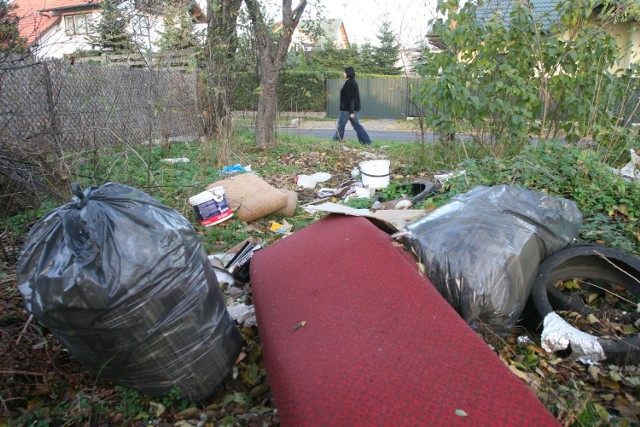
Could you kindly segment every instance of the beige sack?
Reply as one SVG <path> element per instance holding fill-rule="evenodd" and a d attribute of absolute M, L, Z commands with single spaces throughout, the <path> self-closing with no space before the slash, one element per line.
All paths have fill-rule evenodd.
<path fill-rule="evenodd" d="M 277 211 L 285 207 L 288 201 L 287 196 L 283 193 L 252 173 L 243 173 L 223 180 L 212 183 L 205 188 L 208 190 L 220 186 L 224 187 L 227 202 L 235 217 L 242 221 L 249 222 L 261 218 Z"/>
<path fill-rule="evenodd" d="M 290 217 L 294 215 L 297 207 L 298 201 L 298 193 L 293 190 L 278 190 L 284 193 L 287 197 L 287 204 L 281 209 L 275 213 L 282 216 L 286 217 Z"/>

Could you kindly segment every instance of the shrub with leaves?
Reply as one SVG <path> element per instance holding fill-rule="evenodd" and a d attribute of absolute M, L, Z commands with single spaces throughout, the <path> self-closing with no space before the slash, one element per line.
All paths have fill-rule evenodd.
<path fill-rule="evenodd" d="M 458 11 L 456 1 L 442 1 L 438 10 L 446 17 L 433 20 L 433 32 L 439 36 L 446 47 L 441 53 L 427 52 L 420 71 L 424 79 L 415 99 L 425 113 L 426 124 L 444 136 L 466 131 L 479 143 L 488 145 L 496 157 L 505 151 L 505 145 L 521 144 L 532 136 L 543 138 L 564 138 L 571 142 L 586 141 L 607 145 L 628 143 L 631 135 L 624 131 L 630 124 L 628 112 L 637 110 L 639 86 L 634 66 L 618 71 L 618 65 L 627 51 L 618 46 L 614 37 L 606 28 L 624 20 L 624 5 L 596 7 L 594 1 L 560 2 L 552 14 L 537 12 L 530 2 L 510 1 L 501 3 L 505 13 L 483 14 L 475 3 L 468 2 Z"/>

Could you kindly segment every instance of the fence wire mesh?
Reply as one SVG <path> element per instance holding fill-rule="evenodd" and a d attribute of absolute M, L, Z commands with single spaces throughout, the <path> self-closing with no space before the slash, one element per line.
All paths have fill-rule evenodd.
<path fill-rule="evenodd" d="M 198 101 L 196 72 L 182 73 L 171 70 L 156 70 L 121 67 L 108 67 L 83 63 L 72 64 L 66 60 L 30 63 L 3 70 L 0 74 L 0 182 L 2 186 L 0 193 L 0 212 L 10 206 L 15 207 L 15 195 L 51 185 L 56 180 L 48 176 L 46 162 L 105 147 L 177 140 L 194 140 L 202 135 L 202 123 Z M 43 159 L 43 162 L 34 163 L 34 159 Z"/>

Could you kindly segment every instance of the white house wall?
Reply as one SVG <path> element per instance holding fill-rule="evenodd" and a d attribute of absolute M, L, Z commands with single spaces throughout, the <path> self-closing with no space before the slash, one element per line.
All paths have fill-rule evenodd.
<path fill-rule="evenodd" d="M 36 55 L 41 58 L 62 58 L 66 55 L 72 54 L 80 50 L 89 50 L 93 48 L 88 41 L 91 35 L 96 35 L 97 32 L 89 30 L 89 35 L 67 35 L 65 29 L 65 20 L 63 15 L 58 23 L 42 34 L 36 48 Z M 138 45 L 139 48 L 144 50 L 150 48 L 154 51 L 158 50 L 156 45 L 164 29 L 164 23 L 162 17 L 154 16 L 146 16 L 149 20 L 149 36 L 142 36 L 134 32 L 133 23 L 130 23 L 127 29 L 129 33 L 134 34 L 134 40 Z M 87 21 L 90 27 L 94 27 L 100 22 L 101 14 L 95 13 L 87 14 Z"/>

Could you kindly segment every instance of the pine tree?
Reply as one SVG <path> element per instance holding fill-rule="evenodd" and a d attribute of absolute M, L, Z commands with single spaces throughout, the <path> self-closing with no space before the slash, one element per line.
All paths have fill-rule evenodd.
<path fill-rule="evenodd" d="M 377 69 L 375 55 L 375 49 L 368 40 L 359 48 L 359 53 L 361 72 L 374 74 Z"/>
<path fill-rule="evenodd" d="M 104 0 L 100 3 L 102 7 L 102 14 L 100 22 L 93 28 L 98 35 L 90 37 L 91 44 L 102 50 L 121 52 L 130 52 L 133 48 L 133 44 L 132 35 L 127 32 L 127 27 L 129 23 L 129 19 L 119 6 L 120 0 Z"/>
<path fill-rule="evenodd" d="M 8 3 L 8 0 L 0 0 L 0 54 L 19 53 L 24 53 L 26 49 L 26 40 L 19 35 L 18 24 L 18 18 L 14 12 L 16 5 Z"/>
<path fill-rule="evenodd" d="M 195 28 L 193 20 L 186 9 L 178 7 L 169 4 L 165 9 L 164 16 L 164 30 L 160 34 L 160 38 L 157 44 L 164 51 L 174 51 L 195 48 L 201 46 L 195 34 Z"/>
<path fill-rule="evenodd" d="M 396 37 L 391 30 L 391 22 L 386 18 L 380 25 L 379 32 L 376 36 L 380 43 L 380 47 L 374 48 L 374 58 L 375 68 L 370 72 L 385 75 L 397 75 L 401 74 L 402 67 L 395 66 L 396 61 L 399 60 L 400 46 L 397 42 Z"/>

